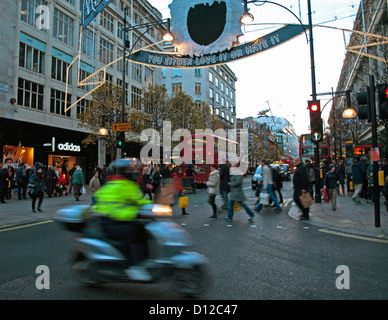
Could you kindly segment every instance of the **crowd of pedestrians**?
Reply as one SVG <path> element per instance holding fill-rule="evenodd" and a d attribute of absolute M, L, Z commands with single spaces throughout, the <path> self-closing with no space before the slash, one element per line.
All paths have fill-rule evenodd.
<path fill-rule="evenodd" d="M 356 204 L 360 204 L 360 198 L 374 201 L 373 186 L 373 166 L 366 156 L 361 157 L 355 156 L 350 176 L 347 172 L 343 161 L 333 161 L 330 165 L 324 161 L 320 163 L 321 186 L 319 190 L 315 190 L 316 173 L 310 161 L 302 162 L 299 157 L 294 160 L 295 170 L 293 176 L 293 200 L 302 213 L 300 219 L 309 219 L 309 207 L 305 207 L 301 202 L 300 197 L 308 191 L 313 199 L 315 194 L 325 189 L 333 211 L 336 211 L 338 195 L 345 195 L 345 182 L 353 184 L 354 192 L 351 199 Z M 17 194 L 17 200 L 31 199 L 32 212 L 42 212 L 42 205 L 45 194 L 49 197 L 65 194 L 73 194 L 75 201 L 79 201 L 80 197 L 86 193 L 85 182 L 85 176 L 81 167 L 76 163 L 68 173 L 68 177 L 65 181 L 61 178 L 57 168 L 52 166 L 45 167 L 40 163 L 35 163 L 33 167 L 22 163 L 15 166 L 7 162 L 0 164 L 0 203 L 4 203 Z M 262 159 L 260 163 L 262 167 L 262 180 L 256 193 L 258 200 L 254 208 L 249 208 L 242 187 L 243 176 L 237 165 L 224 164 L 220 166 L 213 165 L 207 182 L 208 202 L 211 208 L 211 214 L 208 218 L 217 218 L 220 212 L 216 204 L 216 198 L 219 194 L 222 199 L 221 210 L 228 210 L 225 220 L 232 221 L 235 209 L 244 209 L 252 222 L 254 215 L 253 210 L 260 212 L 265 205 L 275 207 L 274 212 L 282 212 L 283 196 L 281 192 L 282 184 L 282 178 L 277 167 L 271 167 L 267 159 Z M 156 201 L 160 198 L 163 186 L 168 182 L 173 185 L 175 196 L 175 202 L 184 195 L 182 184 L 182 166 L 171 170 L 168 166 L 150 165 L 142 168 L 137 177 L 137 182 L 146 198 Z M 92 205 L 96 204 L 95 194 L 107 181 L 109 174 L 109 167 L 105 165 L 101 168 L 96 164 L 88 182 L 90 199 Z M 388 203 L 388 161 L 384 159 L 378 169 L 384 171 L 385 187 L 380 188 Z M 259 199 L 261 194 L 269 194 L 270 203 L 262 204 Z M 182 210 L 182 215 L 189 215 L 185 206 Z M 191 175 L 196 175 L 195 170 Z M 186 170 L 185 175 L 189 174 Z"/>
<path fill-rule="evenodd" d="M 31 199 L 31 208 L 33 213 L 38 211 L 43 213 L 42 204 L 45 196 L 50 197 L 57 196 L 68 195 L 73 193 L 75 201 L 78 201 L 81 196 L 86 193 L 85 184 L 85 176 L 81 168 L 78 164 L 74 164 L 73 168 L 68 172 L 65 178 L 59 172 L 58 168 L 54 166 L 45 166 L 41 163 L 37 162 L 32 166 L 24 163 L 14 164 L 10 161 L 6 161 L 0 164 L 0 203 L 7 204 L 6 200 L 10 200 L 17 195 L 17 200 L 24 200 Z M 96 166 L 93 173 L 93 183 L 90 193 L 92 204 L 94 201 L 94 192 L 98 190 L 106 181 L 109 171 L 105 165 L 103 169 Z"/>

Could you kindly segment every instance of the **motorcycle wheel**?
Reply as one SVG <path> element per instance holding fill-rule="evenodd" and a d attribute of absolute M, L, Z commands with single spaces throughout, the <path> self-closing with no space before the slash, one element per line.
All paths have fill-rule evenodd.
<path fill-rule="evenodd" d="M 79 254 L 75 257 L 74 262 L 72 268 L 75 272 L 80 283 L 85 286 L 94 287 L 98 286 L 102 283 L 97 279 L 97 275 L 95 274 L 95 270 L 91 261 L 88 260 L 84 255 L 80 254 Z"/>
<path fill-rule="evenodd" d="M 203 265 L 197 265 L 192 268 L 188 269 L 175 269 L 174 274 L 174 278 L 173 278 L 175 290 L 179 293 L 189 297 L 193 297 L 200 296 L 205 290 L 208 284 L 208 280 L 209 280 L 207 268 Z"/>

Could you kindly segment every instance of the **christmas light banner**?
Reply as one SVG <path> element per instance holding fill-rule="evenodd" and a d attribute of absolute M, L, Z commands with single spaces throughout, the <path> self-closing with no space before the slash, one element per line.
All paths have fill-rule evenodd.
<path fill-rule="evenodd" d="M 289 24 L 269 34 L 247 43 L 233 47 L 231 49 L 212 54 L 207 54 L 200 56 L 193 56 L 187 55 L 183 56 L 175 53 L 166 53 L 147 50 L 140 50 L 130 55 L 128 59 L 134 62 L 155 67 L 188 68 L 197 68 L 227 63 L 250 56 L 254 54 L 260 53 L 284 43 L 307 30 L 307 26 L 293 24 Z"/>
<path fill-rule="evenodd" d="M 82 29 L 85 29 L 90 22 L 94 20 L 97 15 L 107 6 L 113 1 L 111 0 L 83 0 L 82 13 Z"/>

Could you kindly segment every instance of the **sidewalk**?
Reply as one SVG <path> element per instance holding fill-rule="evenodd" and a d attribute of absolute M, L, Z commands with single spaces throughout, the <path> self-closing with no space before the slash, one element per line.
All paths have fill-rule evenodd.
<path fill-rule="evenodd" d="M 32 213 L 31 199 L 23 200 L 17 200 L 17 194 L 13 194 L 12 199 L 8 200 L 4 200 L 8 203 L 0 203 L 0 232 L 4 229 L 21 225 L 33 223 L 37 223 L 53 219 L 55 214 L 58 209 L 64 206 L 79 205 L 87 205 L 91 204 L 91 198 L 89 194 L 84 195 L 80 197 L 80 201 L 75 201 L 73 194 L 66 196 L 48 198 L 47 196 L 44 197 L 41 209 L 43 212 Z"/>
<path fill-rule="evenodd" d="M 385 199 L 382 195 L 380 198 L 380 227 L 375 227 L 374 203 L 370 201 L 361 200 L 362 204 L 356 204 L 352 202 L 351 195 L 347 196 L 338 196 L 337 201 L 337 207 L 336 211 L 332 211 L 330 203 L 323 201 L 320 203 L 315 203 L 310 209 L 310 220 L 304 220 L 299 222 L 303 223 L 313 225 L 326 229 L 341 232 L 362 236 L 388 240 L 388 213 L 385 205 L 384 204 Z M 296 220 L 301 214 L 298 207 L 293 203 L 288 215 Z"/>

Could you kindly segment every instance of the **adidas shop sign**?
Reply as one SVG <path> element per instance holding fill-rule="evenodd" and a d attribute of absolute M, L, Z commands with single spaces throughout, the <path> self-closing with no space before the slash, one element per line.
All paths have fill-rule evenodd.
<path fill-rule="evenodd" d="M 72 144 L 74 143 L 69 143 L 68 142 L 64 143 L 58 144 L 58 149 L 62 151 L 67 151 L 80 152 L 81 150 L 81 146 L 77 145 Z"/>

